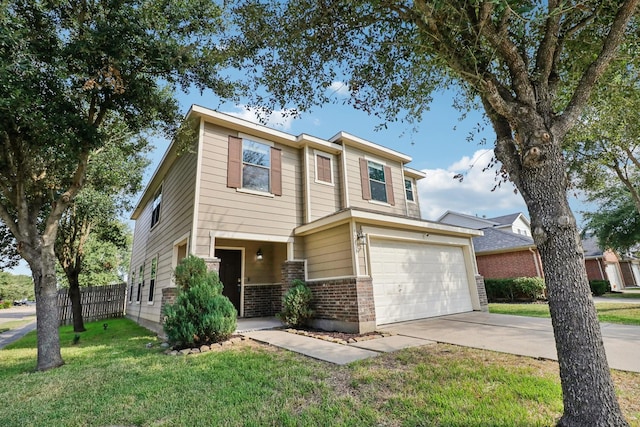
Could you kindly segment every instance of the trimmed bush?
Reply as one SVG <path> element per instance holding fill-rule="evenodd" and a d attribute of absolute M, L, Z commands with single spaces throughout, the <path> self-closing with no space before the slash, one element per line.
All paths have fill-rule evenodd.
<path fill-rule="evenodd" d="M 309 287 L 301 280 L 296 279 L 292 281 L 293 287 L 289 289 L 283 298 L 283 304 L 284 308 L 282 312 L 277 314 L 277 317 L 289 326 L 297 327 L 305 325 L 312 317 L 314 312 L 311 308 L 311 304 L 313 296 Z"/>
<path fill-rule="evenodd" d="M 593 280 L 589 282 L 592 294 L 595 296 L 600 296 L 611 290 L 609 281 L 607 280 Z"/>
<path fill-rule="evenodd" d="M 534 301 L 538 299 L 544 299 L 545 286 L 544 279 L 537 277 L 517 277 L 519 278 L 497 279 L 485 279 L 485 286 L 489 302 L 506 301 L 511 302 L 521 300 Z"/>
<path fill-rule="evenodd" d="M 237 323 L 237 311 L 229 299 L 221 294 L 222 285 L 216 272 L 206 272 L 206 266 L 203 260 L 193 256 L 189 256 L 182 261 L 180 266 L 176 268 L 176 283 L 181 286 L 181 290 L 176 299 L 175 303 L 167 306 L 163 309 L 164 321 L 163 327 L 170 344 L 175 348 L 197 347 L 201 345 L 224 341 L 229 338 L 236 329 Z"/>
<path fill-rule="evenodd" d="M 223 285 L 220 281 L 217 274 L 208 271 L 206 264 L 203 259 L 193 255 L 188 255 L 176 267 L 174 272 L 175 282 L 178 288 L 182 290 L 188 289 L 191 285 L 205 282 L 215 289 L 217 294 L 222 294 Z"/>

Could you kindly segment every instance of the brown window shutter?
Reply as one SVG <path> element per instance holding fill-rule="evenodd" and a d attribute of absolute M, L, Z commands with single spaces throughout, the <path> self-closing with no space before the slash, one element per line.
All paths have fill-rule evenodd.
<path fill-rule="evenodd" d="M 242 184 L 242 139 L 234 136 L 228 136 L 228 158 L 227 181 L 227 186 L 231 188 L 241 188 Z"/>
<path fill-rule="evenodd" d="M 278 196 L 282 196 L 282 177 L 281 154 L 281 149 L 271 148 L 271 191 L 274 195 Z"/>
<path fill-rule="evenodd" d="M 371 191 L 369 179 L 368 164 L 366 158 L 359 158 L 360 166 L 360 171 L 362 191 L 362 196 L 364 200 L 371 200 Z"/>
<path fill-rule="evenodd" d="M 387 202 L 391 205 L 395 205 L 392 177 L 391 170 L 392 169 L 388 166 L 384 166 L 385 181 L 385 185 L 387 198 Z"/>
<path fill-rule="evenodd" d="M 317 154 L 317 162 L 316 160 L 318 170 L 317 173 L 318 180 L 323 182 L 332 183 L 331 168 L 331 160 L 328 158 Z"/>

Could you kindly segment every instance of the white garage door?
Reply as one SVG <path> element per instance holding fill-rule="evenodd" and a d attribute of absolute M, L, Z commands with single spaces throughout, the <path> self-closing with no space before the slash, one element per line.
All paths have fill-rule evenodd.
<path fill-rule="evenodd" d="M 615 291 L 620 291 L 623 287 L 621 278 L 616 264 L 610 263 L 606 263 L 605 270 L 606 274 L 611 286 L 611 289 Z"/>
<path fill-rule="evenodd" d="M 370 250 L 376 319 L 377 324 L 384 324 L 469 311 L 473 311 L 463 253 L 461 247 L 454 247 L 384 240 L 372 240 Z"/>

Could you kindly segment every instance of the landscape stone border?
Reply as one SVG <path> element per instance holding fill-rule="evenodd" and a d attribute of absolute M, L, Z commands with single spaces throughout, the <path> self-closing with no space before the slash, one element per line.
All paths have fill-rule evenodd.
<path fill-rule="evenodd" d="M 169 348 L 164 353 L 170 356 L 184 356 L 192 354 L 197 354 L 204 353 L 217 350 L 237 344 L 249 339 L 243 336 L 234 336 L 227 340 L 222 342 L 217 343 L 213 343 L 209 345 L 203 345 L 199 347 L 195 348 L 188 348 L 177 350 Z"/>

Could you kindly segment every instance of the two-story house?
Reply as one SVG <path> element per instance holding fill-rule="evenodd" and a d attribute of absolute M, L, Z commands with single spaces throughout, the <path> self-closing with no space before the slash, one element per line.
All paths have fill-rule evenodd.
<path fill-rule="evenodd" d="M 160 329 L 162 305 L 173 300 L 177 292 L 172 277 L 173 269 L 186 254 L 201 256 L 220 276 L 226 294 L 242 317 L 272 316 L 281 310 L 281 298 L 293 279 L 306 280 L 313 292 L 317 327 L 332 330 L 367 332 L 381 324 L 475 310 L 485 308 L 484 285 L 477 273 L 471 238 L 482 233 L 466 228 L 421 220 L 416 182 L 426 175 L 407 166 L 411 157 L 343 132 L 327 140 L 304 134 L 296 136 L 205 108 L 192 105 L 184 123 L 193 123 L 197 136 L 189 151 L 175 142 L 168 149 L 133 212 L 135 227 L 126 315 L 153 329 Z"/>

